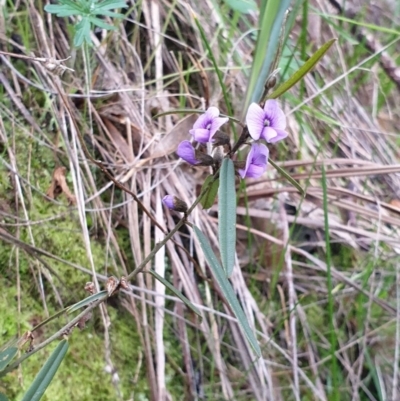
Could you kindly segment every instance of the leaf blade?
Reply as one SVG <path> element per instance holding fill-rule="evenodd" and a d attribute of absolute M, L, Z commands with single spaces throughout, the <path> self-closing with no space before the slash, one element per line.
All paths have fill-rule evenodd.
<path fill-rule="evenodd" d="M 200 203 L 203 207 L 203 209 L 208 209 L 212 207 L 215 201 L 215 199 L 217 195 L 219 187 L 219 179 L 214 180 L 214 176 L 213 175 L 209 175 L 204 182 L 203 187 L 202 185 L 201 194 L 204 190 L 205 192 L 201 199 Z"/>
<path fill-rule="evenodd" d="M 103 290 L 84 299 L 75 304 L 72 305 L 65 310 L 67 314 L 73 313 L 74 312 L 90 304 L 91 303 L 96 301 L 101 298 L 107 298 L 108 294 L 106 290 Z"/>
<path fill-rule="evenodd" d="M 199 309 L 194 306 L 192 302 L 177 289 L 168 281 L 163 277 L 158 274 L 158 273 L 151 269 L 147 271 L 149 273 L 159 281 L 166 287 L 176 295 L 185 305 L 201 318 L 202 318 L 202 315 Z"/>
<path fill-rule="evenodd" d="M 258 357 L 261 357 L 261 350 L 257 341 L 244 313 L 244 312 L 237 299 L 233 289 L 225 274 L 225 272 L 219 263 L 217 258 L 212 250 L 208 241 L 204 235 L 197 226 L 194 225 L 193 228 L 205 255 L 207 261 L 215 276 L 217 282 L 229 305 L 232 311 L 238 320 L 240 326 L 250 344 Z"/>
<path fill-rule="evenodd" d="M 273 99 L 278 97 L 287 91 L 296 84 L 314 67 L 330 48 L 337 39 L 331 39 L 319 48 L 299 69 L 285 82 L 281 85 L 268 96 L 268 98 Z"/>
<path fill-rule="evenodd" d="M 42 397 L 47 388 L 51 382 L 61 363 L 65 356 L 69 346 L 68 341 L 62 340 L 57 346 L 51 355 L 41 369 L 35 378 L 30 387 L 23 397 L 22 401 L 39 401 Z"/>
<path fill-rule="evenodd" d="M 0 352 L 0 372 L 6 368 L 18 352 L 18 348 L 16 347 L 10 347 Z"/>
<path fill-rule="evenodd" d="M 252 67 L 243 108 L 243 116 L 247 111 L 249 105 L 254 102 L 258 103 L 261 99 L 265 83 L 271 67 L 278 44 L 282 26 L 285 16 L 286 11 L 290 4 L 290 0 L 269 0 L 262 8 L 259 19 L 260 23 L 260 30 L 258 34 L 257 39 Z"/>
<path fill-rule="evenodd" d="M 218 204 L 219 213 L 218 216 L 219 240 L 222 264 L 226 272 L 228 279 L 231 275 L 234 267 L 235 259 L 236 233 L 236 200 L 235 177 L 235 173 L 233 161 L 229 158 L 225 158 L 222 163 L 220 174 L 220 180 L 218 192 L 219 199 Z"/>

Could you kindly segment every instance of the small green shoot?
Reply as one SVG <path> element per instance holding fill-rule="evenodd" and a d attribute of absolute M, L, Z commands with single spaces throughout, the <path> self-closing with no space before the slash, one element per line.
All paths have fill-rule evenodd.
<path fill-rule="evenodd" d="M 75 25 L 75 33 L 73 43 L 75 47 L 80 47 L 85 41 L 88 45 L 92 43 L 90 33 L 93 25 L 106 30 L 116 30 L 115 26 L 108 24 L 98 17 L 124 18 L 123 14 L 109 11 L 113 9 L 127 7 L 125 0 L 107 0 L 100 2 L 96 0 L 78 0 L 74 1 L 70 0 L 58 0 L 59 4 L 51 4 L 45 6 L 45 11 L 50 13 L 55 14 L 59 17 L 77 16 L 81 17 L 80 21 Z"/>

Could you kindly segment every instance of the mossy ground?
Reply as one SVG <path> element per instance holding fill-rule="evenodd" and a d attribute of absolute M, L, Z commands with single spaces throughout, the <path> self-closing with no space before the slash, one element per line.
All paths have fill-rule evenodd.
<path fill-rule="evenodd" d="M 59 294 L 65 307 L 88 296 L 83 287 L 91 277 L 63 263 L 47 259 L 49 270 L 37 260 L 20 250 L 18 254 L 12 244 L 0 243 L 0 307 L 1 313 L 0 344 L 4 344 L 18 333 L 22 334 L 47 317 L 39 291 L 39 271 L 46 272 L 42 277 L 47 308 L 50 316 L 61 309 L 54 288 Z M 56 202 L 46 200 L 44 195 L 51 182 L 52 173 L 57 164 L 52 151 L 20 133 L 15 148 L 18 172 L 22 178 L 24 199 L 30 223 L 30 228 L 36 247 L 43 249 L 64 260 L 82 266 L 89 266 L 77 212 L 68 205 L 62 194 Z M 97 311 L 83 331 L 76 329 L 69 335 L 70 346 L 67 355 L 45 395 L 42 400 L 63 401 L 67 399 L 72 401 L 93 400 L 104 401 L 116 399 L 116 389 L 112 383 L 110 374 L 105 372 L 104 337 L 102 322 Z M 139 357 L 141 347 L 133 317 L 124 310 L 108 305 L 108 312 L 110 316 L 111 357 L 120 378 L 119 385 L 124 399 L 128 399 L 134 391 L 136 399 L 147 399 L 146 382 L 143 364 L 137 383 L 132 387 L 135 362 Z M 3 377 L 0 385 L 10 400 L 19 400 L 57 344 L 53 343 L 21 364 L 21 368 Z M 91 238 L 91 247 L 96 268 L 103 273 L 106 261 L 105 246 L 99 239 Z M 36 335 L 38 343 L 60 329 L 66 319 L 60 318 L 47 325 Z M 10 177 L 3 169 L 0 173 L 0 185 L 4 193 L 12 193 Z M 26 225 L 19 228 L 19 238 L 30 244 L 30 234 Z M 16 226 L 4 225 L 11 234 L 16 234 Z M 12 195 L 6 198 L 9 208 L 14 208 Z M 10 219 L 4 218 L 3 223 L 11 223 Z M 21 287 L 16 286 L 18 274 Z M 18 296 L 20 300 L 20 314 L 18 310 Z M 20 218 L 25 219 L 20 207 Z M 53 280 L 53 286 L 48 282 L 49 277 Z M 3 151 L 3 157 L 7 158 L 7 152 Z"/>

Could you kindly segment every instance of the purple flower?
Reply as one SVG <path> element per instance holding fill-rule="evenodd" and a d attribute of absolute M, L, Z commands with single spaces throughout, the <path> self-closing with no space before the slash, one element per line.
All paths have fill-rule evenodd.
<path fill-rule="evenodd" d="M 183 141 L 179 144 L 176 152 L 178 156 L 190 164 L 194 165 L 199 164 L 199 161 L 196 159 L 195 154 L 195 150 L 193 146 L 189 141 L 185 140 L 186 141 Z"/>
<path fill-rule="evenodd" d="M 263 110 L 257 103 L 252 103 L 249 107 L 246 117 L 246 121 L 249 132 L 253 140 L 264 139 L 269 143 L 275 143 L 287 137 L 288 133 L 284 130 L 286 127 L 286 118 L 282 110 L 280 109 L 276 100 L 270 99 L 266 101 Z"/>
<path fill-rule="evenodd" d="M 239 169 L 238 172 L 242 178 L 248 177 L 253 178 L 257 178 L 261 176 L 266 170 L 269 153 L 268 148 L 263 144 L 254 143 L 251 145 L 251 149 L 247 156 L 245 167 L 244 169 Z"/>
<path fill-rule="evenodd" d="M 187 209 L 187 203 L 173 195 L 166 195 L 162 200 L 163 203 L 168 209 L 173 210 L 180 212 L 186 213 Z"/>
<path fill-rule="evenodd" d="M 189 131 L 196 141 L 202 143 L 213 142 L 213 137 L 216 132 L 222 125 L 228 121 L 228 118 L 223 118 L 219 117 L 219 109 L 215 107 L 209 107 L 205 113 L 199 117 L 195 123 L 194 122 L 193 128 Z"/>
<path fill-rule="evenodd" d="M 173 209 L 174 207 L 174 196 L 170 195 L 166 195 L 162 200 L 163 204 L 169 209 Z"/>
<path fill-rule="evenodd" d="M 187 162 L 192 165 L 207 166 L 213 165 L 214 161 L 212 157 L 195 149 L 189 141 L 185 140 L 179 144 L 176 152 L 178 156 Z"/>

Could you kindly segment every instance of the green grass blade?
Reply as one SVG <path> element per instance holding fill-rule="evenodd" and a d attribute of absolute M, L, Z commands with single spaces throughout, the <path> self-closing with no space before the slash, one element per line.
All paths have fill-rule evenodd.
<path fill-rule="evenodd" d="M 234 266 L 235 258 L 236 234 L 236 200 L 235 177 L 235 173 L 233 161 L 229 158 L 225 158 L 222 163 L 220 174 L 220 181 L 218 193 L 219 200 L 218 205 L 219 214 L 218 215 L 219 241 L 222 263 L 228 278 L 231 276 Z"/>
<path fill-rule="evenodd" d="M 22 401 L 39 401 L 42 397 L 47 388 L 51 382 L 61 363 L 65 356 L 69 346 L 68 341 L 62 340 L 57 346 L 36 377 L 28 390 L 23 397 Z"/>
<path fill-rule="evenodd" d="M 305 75 L 311 71 L 313 67 L 314 67 L 330 48 L 337 39 L 331 39 L 323 45 L 304 63 L 302 67 L 293 74 L 288 80 L 278 87 L 275 91 L 271 93 L 268 97 L 269 98 L 273 99 L 278 97 L 287 91 L 301 80 Z"/>
<path fill-rule="evenodd" d="M 203 187 L 202 185 L 201 193 L 205 192 L 201 199 L 200 203 L 204 209 L 208 209 L 213 206 L 216 197 L 218 192 L 219 184 L 219 179 L 214 180 L 214 176 L 213 175 L 209 175 L 204 182 Z"/>
<path fill-rule="evenodd" d="M 221 87 L 224 99 L 225 104 L 229 115 L 232 116 L 233 114 L 232 107 L 229 98 L 227 90 L 223 80 L 223 75 L 221 71 L 218 66 L 217 62 L 214 56 L 208 40 L 205 33 L 203 28 L 195 15 L 194 18 L 196 25 L 199 30 L 203 43 L 207 50 L 215 71 L 217 75 L 219 83 Z"/>
<path fill-rule="evenodd" d="M 242 308 L 228 279 L 227 278 L 224 270 L 220 264 L 207 239 L 197 226 L 193 226 L 196 235 L 199 241 L 208 263 L 214 274 L 218 284 L 228 303 L 236 317 L 248 341 L 253 348 L 257 356 L 261 357 L 261 350 L 253 332 L 249 324 Z"/>
<path fill-rule="evenodd" d="M 66 307 L 66 312 L 69 314 L 74 312 L 90 304 L 91 303 L 96 301 L 101 298 L 107 298 L 108 294 L 106 290 L 103 290 L 86 298 L 79 302 L 67 308 Z"/>
<path fill-rule="evenodd" d="M 269 163 L 284 177 L 297 189 L 302 196 L 306 195 L 304 190 L 298 182 L 290 176 L 290 174 L 285 171 L 285 170 L 275 163 L 272 159 L 268 159 L 268 163 Z"/>
<path fill-rule="evenodd" d="M 282 25 L 285 17 L 285 13 L 289 6 L 291 0 L 269 0 L 260 16 L 259 30 L 250 77 L 243 109 L 243 117 L 247 110 L 249 105 L 254 102 L 258 103 L 261 99 L 264 89 L 265 83 L 268 77 L 270 70 L 279 41 Z"/>
<path fill-rule="evenodd" d="M 15 356 L 17 354 L 18 350 L 18 348 L 16 347 L 10 347 L 0 352 L 0 372 L 5 369 Z"/>
<path fill-rule="evenodd" d="M 186 297 L 168 281 L 153 270 L 146 271 L 152 275 L 166 287 L 176 295 L 185 305 L 200 317 L 202 318 L 202 315 L 199 309 L 194 306 L 187 297 Z"/>
<path fill-rule="evenodd" d="M 338 363 L 335 353 L 337 344 L 337 340 L 334 322 L 334 305 L 332 275 L 331 273 L 332 259 L 330 244 L 329 222 L 328 213 L 327 181 L 326 180 L 325 166 L 323 164 L 322 169 L 322 178 L 323 200 L 324 222 L 325 239 L 326 249 L 327 280 L 328 300 L 328 307 L 330 339 L 331 370 L 332 384 L 332 400 L 339 401 L 340 397 L 339 389 L 340 383 L 338 379 L 339 378 Z"/>
<path fill-rule="evenodd" d="M 252 11 L 256 11 L 257 9 L 257 5 L 255 1 L 253 0 L 225 0 L 225 2 L 232 10 L 237 11 L 243 14 L 246 14 Z"/>

